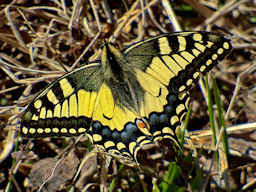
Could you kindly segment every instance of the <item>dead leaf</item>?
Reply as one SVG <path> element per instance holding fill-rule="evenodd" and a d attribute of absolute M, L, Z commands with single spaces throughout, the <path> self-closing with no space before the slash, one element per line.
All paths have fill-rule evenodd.
<path fill-rule="evenodd" d="M 46 158 L 42 160 L 41 160 L 33 165 L 31 172 L 29 176 L 31 182 L 34 187 L 38 187 L 42 188 L 43 186 L 43 191 L 55 191 L 57 190 L 67 182 L 65 181 L 72 179 L 72 178 L 76 172 L 77 167 L 79 163 L 79 159 L 76 156 L 74 152 L 70 152 L 67 156 L 62 159 L 58 160 L 54 158 Z"/>

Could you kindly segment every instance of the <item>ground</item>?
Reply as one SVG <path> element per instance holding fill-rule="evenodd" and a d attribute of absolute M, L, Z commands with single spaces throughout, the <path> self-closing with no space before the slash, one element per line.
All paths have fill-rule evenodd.
<path fill-rule="evenodd" d="M 1 1 L 0 48 L 0 153 L 0 191 L 7 191 L 66 191 L 74 189 L 78 191 L 102 191 L 106 189 L 110 191 L 246 191 L 256 191 L 256 134 L 255 130 L 256 108 L 255 74 L 256 36 L 256 6 L 255 1 L 209 0 L 195 1 L 191 0 L 175 1 L 160 0 L 146 1 L 141 0 L 135 1 L 128 0 L 118 1 L 110 0 L 42 1 Z M 94 149 L 89 143 L 87 137 L 73 138 L 53 138 L 29 140 L 21 139 L 19 129 L 19 121 L 26 106 L 46 85 L 65 73 L 99 57 L 101 48 L 105 40 L 112 42 L 121 49 L 135 42 L 163 33 L 169 33 L 180 30 L 193 31 L 203 30 L 220 32 L 232 40 L 233 50 L 212 72 L 190 91 L 192 99 L 190 117 L 186 125 L 187 129 L 183 151 L 170 147 L 174 145 L 168 141 L 161 142 L 149 149 L 141 152 L 141 162 L 139 167 L 132 167 L 118 161 L 118 156 L 114 161 L 100 153 L 94 153 Z"/>

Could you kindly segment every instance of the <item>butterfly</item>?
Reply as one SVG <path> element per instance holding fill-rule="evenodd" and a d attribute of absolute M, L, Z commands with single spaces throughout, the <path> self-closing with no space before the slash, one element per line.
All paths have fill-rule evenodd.
<path fill-rule="evenodd" d="M 153 143 L 164 138 L 168 138 L 178 143 L 175 130 L 180 127 L 183 119 L 186 114 L 190 99 L 189 89 L 199 78 L 200 74 L 205 74 L 210 70 L 232 50 L 231 41 L 219 33 L 201 31 L 199 32 L 179 32 L 168 34 L 164 34 L 133 44 L 121 51 L 109 42 L 104 44 L 100 60 L 82 66 L 64 75 L 45 88 L 28 106 L 21 121 L 21 136 L 30 138 L 43 137 L 78 136 L 76 135 L 87 134 L 91 142 L 101 147 L 109 153 L 118 154 L 136 160 L 138 151 L 142 146 Z"/>

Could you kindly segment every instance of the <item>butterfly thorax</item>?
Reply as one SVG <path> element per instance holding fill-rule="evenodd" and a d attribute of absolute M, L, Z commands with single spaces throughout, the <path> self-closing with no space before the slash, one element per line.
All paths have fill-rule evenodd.
<path fill-rule="evenodd" d="M 101 58 L 104 81 L 110 88 L 115 99 L 120 107 L 126 107 L 133 110 L 138 113 L 141 101 L 143 98 L 143 90 L 140 85 L 136 79 L 135 73 L 133 69 L 129 63 L 125 58 L 121 52 L 111 44 L 106 44 L 103 49 Z"/>
<path fill-rule="evenodd" d="M 129 68 L 128 63 L 125 59 L 121 52 L 112 45 L 110 44 L 106 44 L 103 49 L 102 55 L 101 57 L 102 67 L 104 74 L 104 80 L 106 81 L 110 81 L 110 80 L 114 81 L 118 83 L 119 82 L 126 81 L 127 77 L 126 78 L 125 73 L 126 71 L 130 71 L 133 70 Z"/>

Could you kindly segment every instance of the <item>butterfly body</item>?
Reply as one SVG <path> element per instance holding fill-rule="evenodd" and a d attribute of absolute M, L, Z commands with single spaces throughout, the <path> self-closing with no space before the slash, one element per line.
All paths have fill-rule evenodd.
<path fill-rule="evenodd" d="M 164 34 L 132 45 L 122 51 L 107 42 L 103 48 L 101 60 L 81 67 L 59 78 L 40 93 L 28 107 L 21 122 L 21 132 L 24 137 L 73 136 L 86 133 L 92 142 L 102 147 L 111 153 L 117 153 L 136 160 L 137 152 L 141 146 L 152 143 L 163 138 L 170 138 L 177 142 L 175 131 L 180 125 L 186 113 L 190 98 L 188 91 L 192 84 L 198 79 L 200 74 L 204 74 L 214 66 L 231 51 L 231 42 L 221 35 L 208 32 L 179 32 L 171 34 Z"/>

